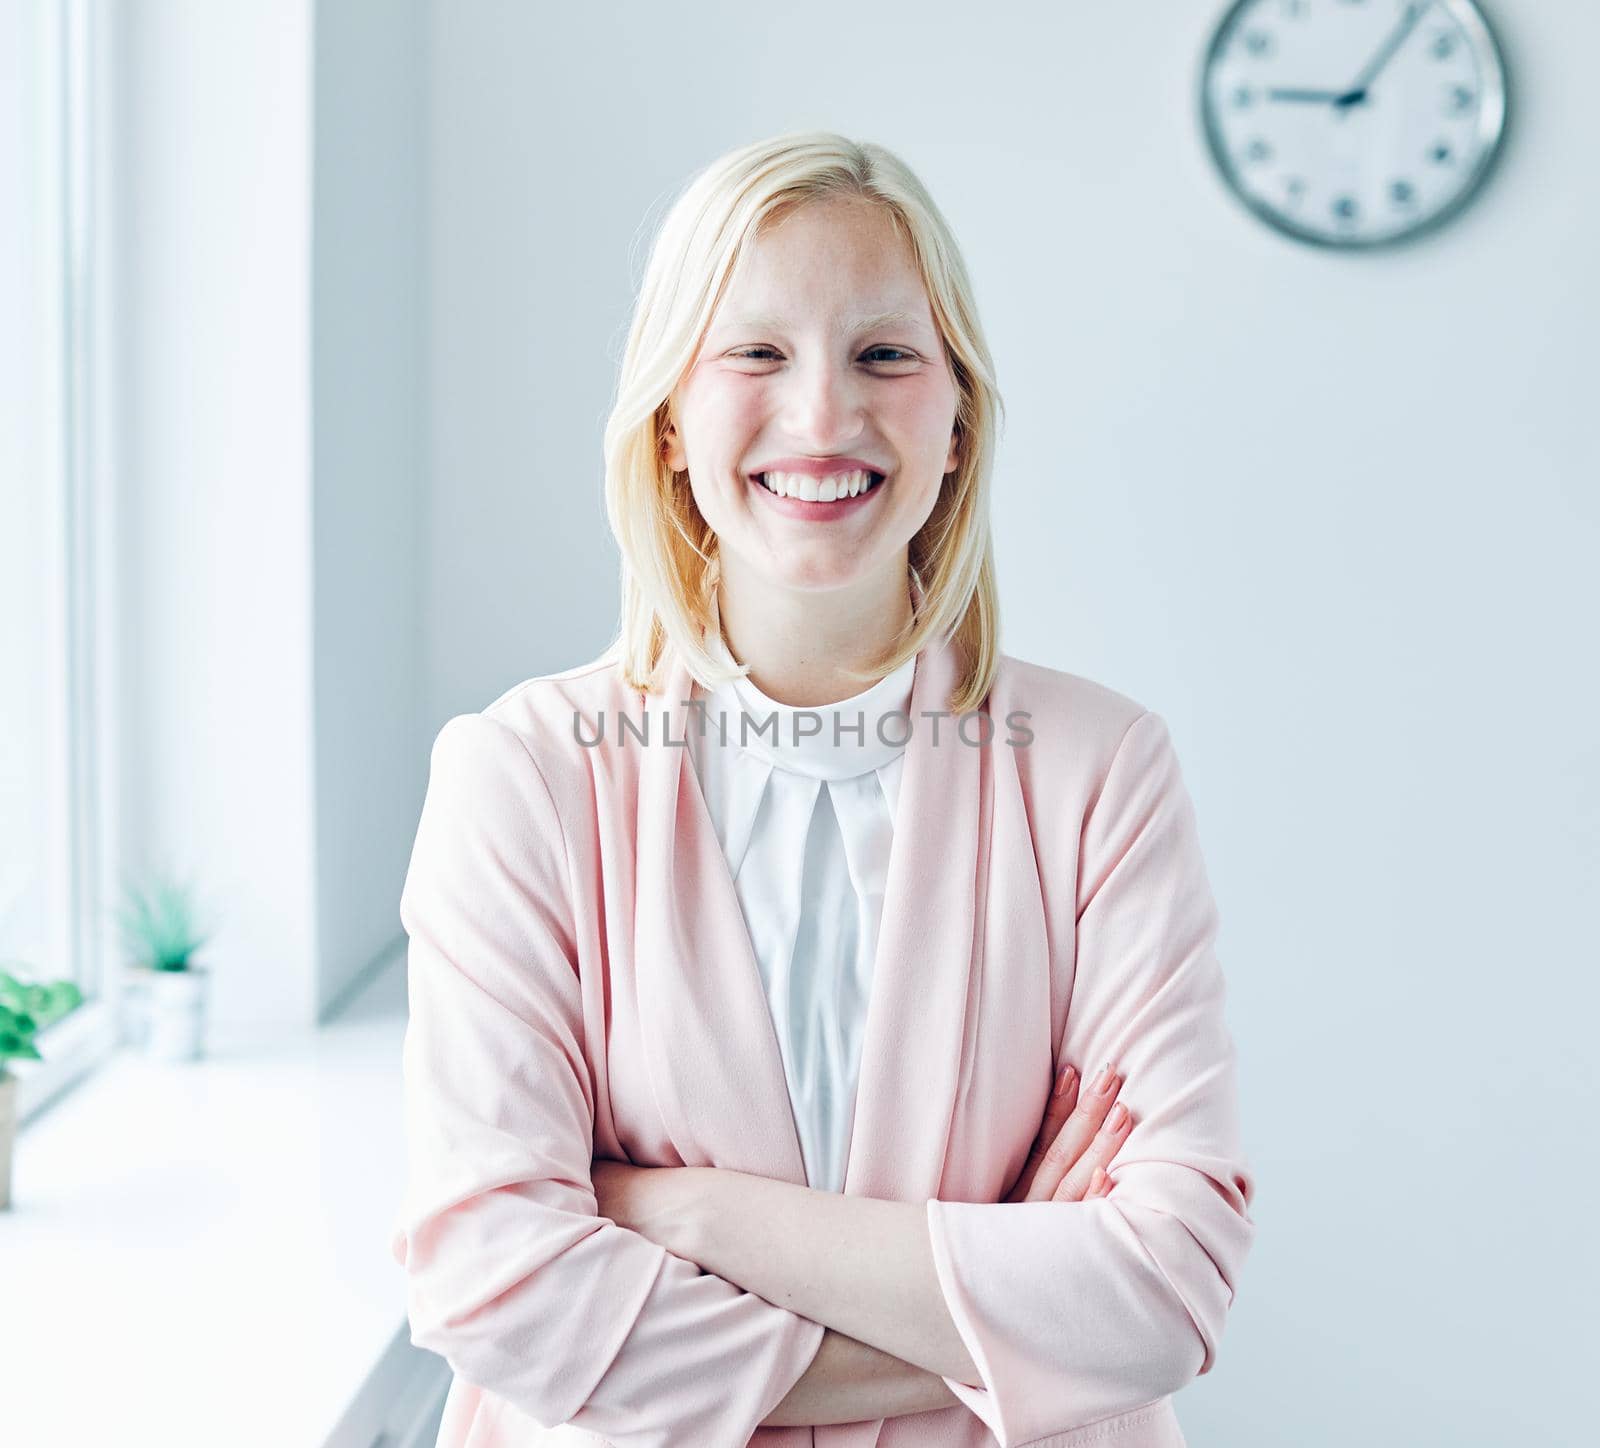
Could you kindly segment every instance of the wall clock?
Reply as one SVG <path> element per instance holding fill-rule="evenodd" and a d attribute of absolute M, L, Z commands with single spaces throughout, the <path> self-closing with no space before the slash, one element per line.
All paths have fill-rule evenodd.
<path fill-rule="evenodd" d="M 1396 244 L 1429 231 L 1460 210 L 1480 186 L 1501 146 L 1507 110 L 1506 72 L 1498 42 L 1474 0 L 1236 0 L 1217 26 L 1201 71 L 1201 114 L 1210 152 L 1227 185 L 1256 216 L 1297 240 L 1335 247 L 1359 248 Z"/>

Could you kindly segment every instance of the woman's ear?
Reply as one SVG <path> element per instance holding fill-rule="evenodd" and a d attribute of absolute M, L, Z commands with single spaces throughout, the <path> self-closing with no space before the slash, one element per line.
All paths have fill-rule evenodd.
<path fill-rule="evenodd" d="M 958 424 L 953 430 L 945 471 L 947 473 L 956 471 L 960 465 L 962 434 Z"/>
<path fill-rule="evenodd" d="M 673 472 L 682 472 L 687 470 L 687 459 L 675 424 L 672 420 L 670 406 L 662 432 L 661 453 L 664 462 Z"/>

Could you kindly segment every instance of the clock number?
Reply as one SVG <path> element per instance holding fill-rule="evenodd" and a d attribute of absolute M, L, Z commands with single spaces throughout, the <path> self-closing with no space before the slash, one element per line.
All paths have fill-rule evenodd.
<path fill-rule="evenodd" d="M 1453 150 L 1448 140 L 1440 139 L 1431 148 L 1428 153 L 1430 160 L 1439 165 L 1447 165 L 1453 160 Z"/>
<path fill-rule="evenodd" d="M 1251 57 L 1261 59 L 1273 54 L 1274 38 L 1271 33 L 1263 30 L 1249 30 L 1243 34 L 1242 43 L 1245 50 Z"/>
<path fill-rule="evenodd" d="M 1454 54 L 1456 39 L 1452 32 L 1445 31 L 1436 34 L 1431 43 L 1430 52 L 1435 59 L 1442 60 L 1448 59 Z"/>
<path fill-rule="evenodd" d="M 1411 182 L 1405 179 L 1396 179 L 1391 184 L 1389 190 L 1392 201 L 1399 207 L 1408 207 L 1415 202 L 1415 190 Z"/>

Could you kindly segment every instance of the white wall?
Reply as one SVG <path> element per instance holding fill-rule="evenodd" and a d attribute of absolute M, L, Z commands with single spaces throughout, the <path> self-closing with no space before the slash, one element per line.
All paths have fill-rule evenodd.
<path fill-rule="evenodd" d="M 419 0 L 318 0 L 315 25 L 312 335 L 317 854 L 319 883 L 319 1009 L 326 1009 L 402 936 L 397 908 L 426 779 L 429 742 L 421 730 L 419 515 L 424 462 L 423 343 L 424 10 Z"/>
<path fill-rule="evenodd" d="M 1192 1444 L 1330 1445 L 1362 1440 L 1465 1445 L 1580 1441 L 1590 1416 L 1574 1385 L 1599 1346 L 1582 1287 L 1596 1278 L 1583 1212 L 1595 1186 L 1593 1072 L 1596 687 L 1591 657 L 1600 445 L 1586 420 L 1600 285 L 1590 261 L 1600 216 L 1593 154 L 1600 13 L 1579 1 L 1493 9 L 1515 74 L 1512 132 L 1500 170 L 1474 206 L 1435 238 L 1406 252 L 1346 258 L 1278 239 L 1231 202 L 1211 170 L 1195 120 L 1197 65 L 1221 6 L 838 4 L 695 7 L 620 7 L 430 6 L 430 500 L 425 535 L 428 724 L 483 705 L 518 679 L 591 659 L 612 635 L 616 563 L 600 500 L 602 428 L 648 223 L 689 172 L 729 146 L 794 126 L 821 124 L 898 148 L 927 180 L 966 246 L 1010 413 L 995 493 L 1007 650 L 1123 689 L 1170 719 L 1195 797 L 1220 905 L 1260 1230 L 1216 1372 L 1180 1395 Z"/>
<path fill-rule="evenodd" d="M 117 19 L 116 288 L 119 298 L 119 477 L 124 516 L 125 850 L 131 868 L 170 867 L 195 880 L 202 903 L 213 908 L 221 926 L 196 963 L 212 963 L 218 1028 L 309 1019 L 315 1004 L 316 906 L 311 670 L 310 119 L 311 12 L 308 2 L 220 6 L 152 0 L 108 9 Z"/>
<path fill-rule="evenodd" d="M 168 866 L 193 877 L 221 927 L 198 960 L 215 968 L 214 1012 L 221 1038 L 320 1019 L 403 939 L 397 906 L 428 769 L 422 718 L 417 533 L 425 429 L 420 388 L 424 319 L 420 210 L 425 157 L 421 6 L 361 0 L 244 0 L 224 6 L 166 0 L 113 7 L 117 122 L 110 164 L 117 183 L 113 282 L 119 300 L 118 485 L 126 518 L 122 667 L 129 735 L 123 803 L 125 857 L 134 872 Z"/>

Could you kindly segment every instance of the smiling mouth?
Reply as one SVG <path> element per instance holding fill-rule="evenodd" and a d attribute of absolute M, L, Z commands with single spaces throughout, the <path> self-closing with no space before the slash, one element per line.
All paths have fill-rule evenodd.
<path fill-rule="evenodd" d="M 797 501 L 812 502 L 844 501 L 870 493 L 884 482 L 885 475 L 863 470 L 818 478 L 805 474 L 787 474 L 781 473 L 751 474 L 750 478 L 775 496 Z"/>

